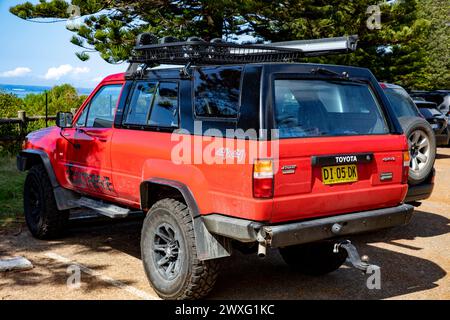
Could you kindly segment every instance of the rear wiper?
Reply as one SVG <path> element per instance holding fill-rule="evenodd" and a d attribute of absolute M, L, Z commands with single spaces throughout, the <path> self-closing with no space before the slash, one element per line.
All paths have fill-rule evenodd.
<path fill-rule="evenodd" d="M 356 78 L 350 78 L 348 73 L 346 72 L 338 73 L 334 71 L 328 69 L 322 68 L 318 67 L 320 68 L 312 69 L 311 72 L 313 74 L 317 74 L 329 76 L 333 78 L 335 78 L 339 80 L 346 80 L 352 82 L 363 84 L 366 84 L 367 82 L 363 80 Z"/>
<path fill-rule="evenodd" d="M 319 68 L 313 69 L 312 68 L 311 73 L 314 74 L 318 74 L 331 76 L 340 78 L 344 79 L 348 79 L 349 77 L 348 73 L 347 72 L 339 73 L 336 72 L 325 68 L 317 67 Z"/>

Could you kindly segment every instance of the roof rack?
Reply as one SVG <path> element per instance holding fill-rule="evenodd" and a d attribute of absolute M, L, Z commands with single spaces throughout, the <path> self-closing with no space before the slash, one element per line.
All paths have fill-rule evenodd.
<path fill-rule="evenodd" d="M 172 37 L 164 37 L 160 43 L 154 43 L 158 40 L 151 34 L 145 33 L 138 37 L 137 44 L 129 61 L 131 64 L 127 72 L 129 76 L 135 75 L 141 65 L 145 65 L 144 69 L 161 64 L 180 65 L 190 66 L 195 65 L 218 65 L 248 63 L 281 62 L 294 62 L 306 57 L 319 56 L 352 52 L 356 49 L 358 35 L 322 39 L 281 42 L 266 44 L 239 44 L 224 42 L 220 39 L 213 39 L 210 43 L 198 38 L 190 38 L 186 41 L 180 41 Z"/>

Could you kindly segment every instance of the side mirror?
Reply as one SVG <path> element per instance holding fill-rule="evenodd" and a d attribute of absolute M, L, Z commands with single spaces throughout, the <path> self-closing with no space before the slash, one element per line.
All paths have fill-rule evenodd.
<path fill-rule="evenodd" d="M 70 112 L 58 112 L 56 118 L 56 123 L 57 127 L 64 129 L 65 128 L 71 128 L 72 126 L 73 118 L 73 114 Z"/>

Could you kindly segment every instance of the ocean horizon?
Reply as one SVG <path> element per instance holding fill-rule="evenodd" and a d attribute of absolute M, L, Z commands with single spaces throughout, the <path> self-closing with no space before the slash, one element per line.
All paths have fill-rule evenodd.
<path fill-rule="evenodd" d="M 0 84 L 0 92 L 3 92 L 13 94 L 20 98 L 24 98 L 26 96 L 30 94 L 39 94 L 43 93 L 52 89 L 52 87 L 46 86 L 40 86 L 22 85 Z M 93 88 L 76 88 L 79 95 L 89 95 L 93 90 Z"/>

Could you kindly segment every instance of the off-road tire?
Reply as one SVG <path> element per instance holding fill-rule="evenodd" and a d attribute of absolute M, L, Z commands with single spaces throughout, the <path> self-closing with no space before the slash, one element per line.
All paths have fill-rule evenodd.
<path fill-rule="evenodd" d="M 284 261 L 294 269 L 299 272 L 307 275 L 320 276 L 335 271 L 346 261 L 347 253 L 344 249 L 339 249 L 338 253 L 333 253 L 334 242 L 325 241 L 315 243 L 291 246 L 280 248 L 279 251 Z"/>
<path fill-rule="evenodd" d="M 65 230 L 69 219 L 70 211 L 66 210 L 62 211 L 58 210 L 54 196 L 53 189 L 45 167 L 41 164 L 32 167 L 28 173 L 24 185 L 24 214 L 27 225 L 31 233 L 35 238 L 42 239 L 52 239 L 61 236 Z"/>
<path fill-rule="evenodd" d="M 166 198 L 155 203 L 148 212 L 143 224 L 141 236 L 141 255 L 145 271 L 148 279 L 155 291 L 161 298 L 170 300 L 197 299 L 205 297 L 212 289 L 216 281 L 218 274 L 220 265 L 218 260 L 210 260 L 202 261 L 198 259 L 195 238 L 193 222 L 189 209 L 185 204 L 174 199 L 170 199 Z M 176 264 L 171 268 L 179 270 L 175 274 L 172 280 L 165 274 L 164 265 L 158 268 L 157 262 L 162 260 L 159 255 L 162 249 L 156 250 L 155 246 L 165 246 L 160 243 L 165 241 L 156 234 L 161 234 L 162 230 L 168 230 L 172 229 L 174 246 L 177 242 L 179 248 L 177 257 L 174 263 L 172 257 L 166 270 L 167 272 L 171 263 Z M 166 250 L 162 257 L 168 256 Z"/>
<path fill-rule="evenodd" d="M 411 158 L 411 162 L 408 179 L 408 183 L 411 185 L 415 185 L 419 184 L 428 178 L 432 169 L 434 165 L 436 153 L 436 141 L 433 130 L 428 122 L 424 119 L 417 117 L 400 117 L 399 121 L 408 140 L 410 154 Z M 412 170 L 412 162 L 416 156 L 415 153 L 417 154 L 421 150 L 417 151 L 417 147 L 413 145 L 412 140 L 411 142 L 412 137 L 416 132 L 423 135 L 428 138 L 428 146 L 429 154 L 427 158 L 427 161 L 423 167 L 416 171 Z"/>

